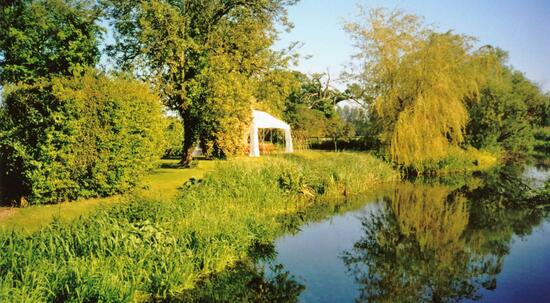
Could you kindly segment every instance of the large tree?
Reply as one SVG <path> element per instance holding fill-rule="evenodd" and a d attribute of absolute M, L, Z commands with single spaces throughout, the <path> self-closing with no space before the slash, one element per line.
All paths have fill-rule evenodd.
<path fill-rule="evenodd" d="M 493 71 L 494 73 L 481 88 L 479 100 L 468 104 L 469 121 L 466 130 L 466 138 L 467 142 L 477 148 L 499 148 L 506 151 L 509 156 L 523 156 L 531 151 L 534 142 L 533 129 L 539 127 L 544 126 L 550 106 L 550 99 L 542 93 L 540 88 L 528 79 L 520 72 L 506 65 L 507 53 L 499 49 L 492 49 L 499 59 L 499 68 Z"/>
<path fill-rule="evenodd" d="M 116 43 L 110 48 L 121 66 L 134 69 L 137 74 L 151 80 L 164 97 L 165 104 L 180 114 L 184 125 L 184 148 L 182 164 L 190 164 L 194 147 L 199 142 L 221 156 L 237 151 L 241 147 L 247 125 L 251 118 L 250 110 L 254 102 L 254 83 L 272 64 L 272 53 L 269 49 L 276 37 L 275 21 L 285 21 L 286 5 L 295 4 L 296 0 L 154 0 L 131 1 L 127 0 L 104 0 L 115 29 Z"/>
<path fill-rule="evenodd" d="M 346 98 L 345 94 L 332 86 L 331 78 L 328 73 L 316 73 L 308 75 L 295 71 L 293 77 L 298 85 L 290 92 L 286 99 L 284 110 L 284 119 L 289 122 L 293 129 L 294 134 L 293 136 L 298 147 L 307 147 L 311 138 L 339 137 L 347 131 L 346 125 L 339 115 L 336 109 L 336 104 Z"/>
<path fill-rule="evenodd" d="M 102 28 L 96 22 L 101 14 L 95 5 L 95 1 L 88 0 L 4 0 L 0 3 L 0 84 L 4 85 L 9 83 L 24 82 L 34 82 L 40 77 L 49 77 L 55 75 L 71 75 L 75 72 L 83 71 L 84 66 L 93 66 L 98 62 L 100 54 L 98 46 Z"/>
<path fill-rule="evenodd" d="M 420 171 L 446 157 L 453 146 L 458 146 L 464 141 L 463 132 L 468 120 L 466 100 L 477 98 L 479 86 L 486 80 L 484 76 L 491 65 L 492 52 L 485 48 L 475 50 L 473 46 L 474 38 L 455 34 L 451 32 L 439 33 L 425 25 L 420 17 L 398 11 L 388 11 L 381 9 L 375 9 L 368 12 L 361 10 L 360 21 L 347 23 L 346 29 L 350 33 L 358 52 L 353 58 L 355 64 L 346 76 L 367 102 L 372 114 L 378 122 L 380 140 L 386 147 L 393 161 L 407 167 L 412 167 Z"/>

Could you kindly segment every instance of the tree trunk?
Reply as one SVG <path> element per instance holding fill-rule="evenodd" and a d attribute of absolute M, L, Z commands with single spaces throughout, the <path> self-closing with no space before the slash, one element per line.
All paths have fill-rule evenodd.
<path fill-rule="evenodd" d="M 189 167 L 193 159 L 193 153 L 197 142 L 198 136 L 193 126 L 196 124 L 190 119 L 185 119 L 183 114 L 181 114 L 184 125 L 184 133 L 183 150 L 182 157 L 180 161 L 180 165 L 184 167 Z"/>
<path fill-rule="evenodd" d="M 184 143 L 184 147 L 182 157 L 180 161 L 180 165 L 184 167 L 190 167 L 190 165 L 193 159 L 193 155 L 194 147 L 193 145 L 189 146 L 185 146 L 188 145 Z"/>

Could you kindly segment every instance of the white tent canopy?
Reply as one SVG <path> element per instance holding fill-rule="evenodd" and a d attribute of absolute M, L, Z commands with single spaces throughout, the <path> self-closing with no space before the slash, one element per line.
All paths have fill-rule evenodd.
<path fill-rule="evenodd" d="M 254 157 L 259 157 L 260 154 L 259 147 L 258 129 L 262 128 L 266 128 L 283 129 L 285 132 L 285 152 L 289 153 L 293 152 L 293 148 L 290 125 L 289 125 L 283 121 L 276 118 L 265 112 L 253 110 L 252 117 L 253 117 L 250 129 L 250 149 L 249 156 Z"/>

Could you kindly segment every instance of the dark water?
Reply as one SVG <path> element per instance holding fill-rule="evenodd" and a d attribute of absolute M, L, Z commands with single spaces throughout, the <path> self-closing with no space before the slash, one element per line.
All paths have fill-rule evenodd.
<path fill-rule="evenodd" d="M 257 256 L 260 261 L 244 263 L 203 287 L 194 298 L 203 297 L 202 301 L 318 302 L 550 302 L 550 203 L 548 194 L 542 191 L 550 172 L 545 168 L 508 166 L 486 174 L 467 178 L 406 182 L 402 182 L 349 209 L 326 216 L 326 219 L 304 224 L 290 235 L 278 239 L 273 246 L 259 247 Z"/>

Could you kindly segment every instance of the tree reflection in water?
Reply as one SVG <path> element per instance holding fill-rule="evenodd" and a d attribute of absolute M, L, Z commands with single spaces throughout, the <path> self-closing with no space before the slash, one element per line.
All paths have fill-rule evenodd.
<path fill-rule="evenodd" d="M 548 215 L 548 194 L 543 191 L 536 193 L 527 186 L 521 176 L 522 170 L 516 167 L 504 167 L 488 175 L 472 179 L 465 183 L 453 186 L 440 184 L 402 183 L 397 185 L 392 195 L 386 199 L 386 206 L 379 212 L 362 218 L 363 236 L 352 249 L 343 253 L 342 258 L 349 271 L 362 287 L 358 302 L 455 302 L 465 299 L 480 299 L 479 288 L 493 289 L 497 287 L 496 277 L 501 272 L 504 256 L 508 253 L 511 240 L 514 235 L 526 235 Z"/>
<path fill-rule="evenodd" d="M 305 288 L 302 284 L 298 283 L 292 275 L 280 264 L 271 266 L 268 274 L 262 265 L 258 264 L 273 260 L 276 255 L 273 244 L 268 245 L 259 245 L 250 251 L 249 259 L 241 261 L 233 268 L 210 278 L 202 282 L 194 289 L 177 298 L 169 298 L 169 302 L 284 302 L 298 302 L 299 296 Z"/>

